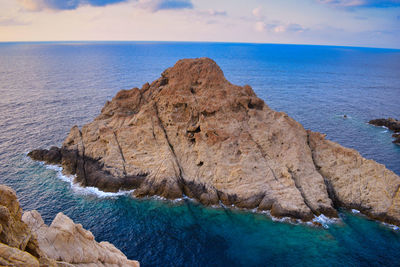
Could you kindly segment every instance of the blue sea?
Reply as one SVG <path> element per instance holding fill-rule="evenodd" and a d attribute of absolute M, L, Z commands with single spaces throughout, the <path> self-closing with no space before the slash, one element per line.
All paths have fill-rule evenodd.
<path fill-rule="evenodd" d="M 35 148 L 60 145 L 73 125 L 81 126 L 95 118 L 106 101 L 111 99 L 119 90 L 138 87 L 159 77 L 161 72 L 181 58 L 209 57 L 215 60 L 232 83 L 240 85 L 250 84 L 256 93 L 273 109 L 286 112 L 309 129 L 327 134 L 327 138 L 357 150 L 366 158 L 373 159 L 400 175 L 400 147 L 392 143 L 391 132 L 384 128 L 370 126 L 366 122 L 371 119 L 385 117 L 400 118 L 400 50 L 342 47 L 259 44 L 144 42 L 71 42 L 67 43 L 0 43 L 0 183 L 8 185 L 15 189 L 24 210 L 36 209 L 41 213 L 46 223 L 50 223 L 58 212 L 62 212 L 91 231 L 98 241 L 110 241 L 131 259 L 139 260 L 143 266 L 400 266 L 400 231 L 387 225 L 370 220 L 354 212 L 341 210 L 341 222 L 327 224 L 322 228 L 277 221 L 265 215 L 247 211 L 205 207 L 188 199 L 174 202 L 155 198 L 135 199 L 126 194 L 116 195 L 105 194 L 93 189 L 83 189 L 69 182 L 68 177 L 62 176 L 59 170 L 30 160 L 25 153 Z"/>

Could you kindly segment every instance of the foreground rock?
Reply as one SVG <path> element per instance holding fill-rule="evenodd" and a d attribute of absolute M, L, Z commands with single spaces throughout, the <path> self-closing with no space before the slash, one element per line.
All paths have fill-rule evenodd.
<path fill-rule="evenodd" d="M 94 238 L 91 232 L 84 229 L 81 224 L 76 224 L 68 217 L 59 212 L 50 226 L 45 225 L 40 215 L 37 211 L 24 212 L 22 219 L 32 230 L 36 234 L 39 245 L 42 250 L 48 257 L 76 265 L 83 266 L 94 264 L 98 266 L 139 266 L 138 262 L 134 261 L 128 260 L 126 256 L 114 246 L 108 242 L 103 242 L 97 243 Z"/>
<path fill-rule="evenodd" d="M 30 228 L 21 220 L 22 214 L 22 210 L 19 205 L 17 197 L 14 191 L 10 188 L 0 184 L 0 266 L 39 266 L 40 259 L 45 260 L 45 256 L 40 249 L 37 241 Z"/>
<path fill-rule="evenodd" d="M 23 216 L 15 192 L 10 188 L 0 184 L 0 266 L 113 266 L 130 266 L 139 267 L 139 262 L 128 260 L 125 255 L 111 244 L 107 242 L 103 242 L 97 243 L 94 239 L 93 235 L 79 224 L 74 224 L 73 221 L 61 213 L 57 215 L 50 227 L 45 225 L 39 213 L 36 211 L 25 212 Z"/>
<path fill-rule="evenodd" d="M 210 58 L 179 60 L 175 66 L 164 71 L 159 79 L 150 84 L 146 84 L 140 89 L 122 90 L 111 101 L 106 103 L 99 116 L 94 121 L 80 128 L 74 126 L 60 149 L 32 151 L 29 155 L 34 159 L 60 163 L 67 172 L 76 174 L 78 182 L 85 186 L 95 186 L 106 191 L 137 188 L 133 193 L 138 197 L 157 195 L 172 199 L 182 197 L 183 194 L 196 199 L 206 205 L 224 204 L 251 209 L 270 210 L 272 215 L 279 217 L 286 216 L 308 220 L 321 214 L 333 217 L 337 216 L 337 206 L 357 208 L 377 219 L 398 224 L 400 220 L 398 194 L 400 178 L 382 165 L 363 159 L 358 153 L 326 140 L 321 135 L 306 131 L 303 126 L 284 113 L 271 110 L 253 91 L 250 86 L 234 86 L 226 80 L 220 68 Z"/>
<path fill-rule="evenodd" d="M 383 126 L 394 132 L 395 133 L 391 136 L 395 138 L 396 139 L 392 142 L 396 144 L 400 144 L 400 121 L 396 119 L 390 118 L 386 119 L 380 119 L 370 120 L 369 123 L 370 124 L 377 126 Z"/>

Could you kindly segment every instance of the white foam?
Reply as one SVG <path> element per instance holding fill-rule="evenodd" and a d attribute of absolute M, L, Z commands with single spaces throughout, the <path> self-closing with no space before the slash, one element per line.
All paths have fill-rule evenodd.
<path fill-rule="evenodd" d="M 350 211 L 354 214 L 358 214 L 361 212 L 359 210 L 353 209 Z"/>
<path fill-rule="evenodd" d="M 61 166 L 56 165 L 44 164 L 43 162 L 39 162 L 44 165 L 46 169 L 52 170 L 57 172 L 57 178 L 58 178 L 63 181 L 69 183 L 71 188 L 74 193 L 81 195 L 92 195 L 101 198 L 113 198 L 125 195 L 129 195 L 135 191 L 133 190 L 125 191 L 121 190 L 117 192 L 113 193 L 114 192 L 106 192 L 102 191 L 95 187 L 83 187 L 77 183 L 74 182 L 76 177 L 75 175 L 67 175 L 63 174 L 62 170 L 63 170 Z"/>
<path fill-rule="evenodd" d="M 399 226 L 394 225 L 382 222 L 383 225 L 392 229 L 393 230 L 397 231 L 400 230 Z"/>
<path fill-rule="evenodd" d="M 315 222 L 319 223 L 326 229 L 328 229 L 330 224 L 332 224 L 336 223 L 340 221 L 340 219 L 336 218 L 331 218 L 324 216 L 326 215 L 321 214 L 321 215 L 315 217 L 312 221 Z"/>

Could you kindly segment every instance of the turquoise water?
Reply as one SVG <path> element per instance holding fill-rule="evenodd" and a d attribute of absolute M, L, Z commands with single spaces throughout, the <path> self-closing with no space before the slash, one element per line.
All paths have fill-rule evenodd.
<path fill-rule="evenodd" d="M 213 58 L 221 67 L 229 81 L 238 85 L 250 84 L 258 95 L 273 109 L 284 111 L 310 129 L 327 133 L 329 139 L 358 150 L 365 157 L 375 159 L 400 175 L 400 147 L 391 143 L 391 132 L 365 124 L 369 119 L 381 117 L 400 117 L 398 101 L 400 94 L 400 50 L 310 46 L 198 43 L 46 43 L 0 44 L 0 183 L 7 184 L 15 189 L 25 210 L 38 209 L 48 224 L 60 210 L 92 232 L 98 241 L 106 240 L 112 242 L 130 258 L 139 260 L 143 266 L 380 266 L 398 266 L 400 257 L 400 231 L 346 211 L 341 212 L 342 223 L 330 224 L 327 229 L 274 221 L 264 214 L 218 208 L 206 208 L 187 199 L 177 202 L 149 199 L 134 199 L 126 195 L 112 197 L 73 186 L 55 170 L 28 159 L 25 153 L 34 148 L 61 144 L 72 125 L 82 125 L 92 120 L 99 112 L 101 108 L 118 90 L 130 88 L 158 78 L 161 72 L 181 58 L 207 56 Z M 348 119 L 343 119 L 342 114 L 347 114 Z"/>

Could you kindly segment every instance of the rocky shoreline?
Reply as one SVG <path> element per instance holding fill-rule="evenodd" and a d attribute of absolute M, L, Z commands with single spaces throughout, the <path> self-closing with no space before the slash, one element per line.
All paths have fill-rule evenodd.
<path fill-rule="evenodd" d="M 372 218 L 396 225 L 400 225 L 400 177 L 376 162 L 363 158 L 357 151 L 343 147 L 326 139 L 324 135 L 306 130 L 297 122 L 284 113 L 274 111 L 257 97 L 250 86 L 236 86 L 228 82 L 215 62 L 208 58 L 179 60 L 175 66 L 164 71 L 159 79 L 150 84 L 144 84 L 141 89 L 121 90 L 112 100 L 107 102 L 97 118 L 80 129 L 74 125 L 61 148 L 41 149 L 30 152 L 29 156 L 33 159 L 62 165 L 66 173 L 76 174 L 77 181 L 84 186 L 95 186 L 104 191 L 115 192 L 119 190 L 136 189 L 133 195 L 140 197 L 157 195 L 170 199 L 180 198 L 184 195 L 197 200 L 205 205 L 224 205 L 270 212 L 274 217 L 288 217 L 309 221 L 318 216 L 337 217 L 337 208 L 341 207 L 358 210 Z"/>
<path fill-rule="evenodd" d="M 377 119 L 371 120 L 370 119 L 369 124 L 376 126 L 385 127 L 394 132 L 392 136 L 392 137 L 396 139 L 392 142 L 400 146 L 400 121 L 396 119 L 392 118 L 385 119 L 381 118 L 382 119 Z"/>
<path fill-rule="evenodd" d="M 0 185 L 0 266 L 48 266 L 52 267 L 61 266 L 65 267 L 72 266 L 88 267 L 91 266 L 124 266 L 139 267 L 139 262 L 127 259 L 127 257 L 113 245 L 107 242 L 96 242 L 91 232 L 87 230 L 83 229 L 82 225 L 76 224 L 68 217 L 62 213 L 58 213 L 50 226 L 45 225 L 41 216 L 36 210 L 22 213 L 16 194 L 12 189 L 4 185 Z"/>

